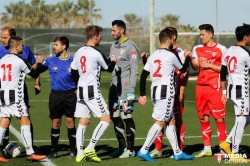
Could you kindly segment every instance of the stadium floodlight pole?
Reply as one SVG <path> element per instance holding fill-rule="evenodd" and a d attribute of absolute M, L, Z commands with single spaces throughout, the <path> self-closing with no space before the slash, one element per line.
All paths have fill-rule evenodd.
<path fill-rule="evenodd" d="M 156 46 L 155 45 L 155 38 L 154 34 L 155 30 L 154 25 L 154 0 L 150 0 L 150 54 L 151 54 L 155 51 L 156 47 L 155 49 Z"/>
<path fill-rule="evenodd" d="M 23 25 L 23 34 L 22 38 L 25 39 L 25 17 L 26 13 L 25 6 L 25 0 L 23 0 L 23 7 L 22 5 L 23 9 L 23 15 L 22 13 L 23 21 L 22 19 Z"/>
<path fill-rule="evenodd" d="M 216 31 L 218 32 L 219 31 L 218 28 L 218 0 L 216 0 Z"/>

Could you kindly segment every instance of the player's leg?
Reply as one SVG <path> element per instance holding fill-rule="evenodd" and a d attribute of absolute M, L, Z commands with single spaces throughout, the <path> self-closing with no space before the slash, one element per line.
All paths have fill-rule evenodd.
<path fill-rule="evenodd" d="M 48 157 L 51 158 L 57 158 L 58 144 L 60 136 L 60 129 L 62 121 L 62 117 L 64 108 L 64 95 L 55 91 L 51 91 L 49 98 L 49 108 L 50 112 L 49 116 L 51 119 L 52 125 L 50 134 L 51 136 L 51 149 L 50 153 Z"/>
<path fill-rule="evenodd" d="M 48 156 L 35 154 L 34 150 L 32 146 L 32 137 L 30 129 L 30 124 L 31 124 L 30 120 L 28 116 L 28 115 L 27 111 L 25 114 L 24 112 L 20 118 L 21 130 L 21 137 L 22 137 L 25 149 L 26 150 L 27 160 L 30 160 L 39 161 L 44 159 Z"/>
<path fill-rule="evenodd" d="M 221 143 L 225 141 L 227 136 L 226 135 L 226 126 L 225 121 L 224 119 L 226 114 L 226 110 L 225 106 L 221 101 L 222 90 L 221 89 L 219 90 L 211 88 L 211 92 L 212 92 L 208 102 L 209 107 L 211 111 L 213 118 L 215 118 L 216 125 L 217 127 L 217 131 L 220 144 Z"/>
<path fill-rule="evenodd" d="M 86 159 L 83 152 L 84 142 L 85 132 L 90 122 L 90 111 L 85 102 L 83 101 L 77 101 L 76 107 L 75 114 L 74 113 L 75 118 L 79 118 L 79 123 L 76 132 L 76 143 L 77 151 L 76 162 L 80 162 L 86 160 Z"/>
<path fill-rule="evenodd" d="M 210 90 L 208 86 L 202 86 L 196 85 L 196 106 L 198 114 L 198 116 L 200 120 L 200 130 L 201 132 L 204 145 L 204 149 L 199 152 L 195 157 L 212 156 L 211 141 L 212 130 L 210 125 L 209 116 L 210 114 L 210 110 L 207 104 L 210 93 L 209 92 Z"/>
<path fill-rule="evenodd" d="M 4 144 L 3 143 L 4 136 L 6 131 L 8 128 L 10 124 L 10 118 L 6 117 L 1 117 L 0 122 L 0 145 Z M 0 162 L 8 162 L 8 160 L 3 153 L 0 157 Z"/>
<path fill-rule="evenodd" d="M 122 118 L 124 122 L 126 127 L 125 126 L 126 130 L 125 130 L 126 135 L 127 147 L 124 151 L 119 158 L 124 158 L 135 157 L 134 147 L 135 133 L 135 124 L 131 113 L 127 113 L 121 112 L 121 118 Z"/>
<path fill-rule="evenodd" d="M 160 121 L 156 120 L 154 124 L 153 124 L 149 130 L 145 141 L 143 145 L 137 154 L 137 156 L 145 160 L 150 162 L 154 162 L 155 160 L 151 157 L 149 153 L 149 149 L 152 144 L 157 137 L 159 133 L 160 133 L 162 129 L 165 125 L 165 121 Z"/>
<path fill-rule="evenodd" d="M 95 146 L 100 138 L 106 130 L 108 127 L 111 121 L 110 114 L 106 103 L 100 93 L 98 97 L 97 95 L 96 98 L 91 100 L 86 101 L 87 106 L 89 107 L 91 111 L 94 116 L 99 118 L 100 120 L 99 124 L 98 124 L 94 130 L 91 140 L 87 147 L 84 150 L 84 155 L 94 161 L 99 162 L 102 160 L 95 154 Z"/>
<path fill-rule="evenodd" d="M 64 107 L 65 105 L 64 113 L 66 117 L 66 122 L 68 133 L 68 137 L 71 151 L 70 156 L 72 158 L 74 158 L 76 155 L 76 134 L 75 121 L 74 114 L 76 106 L 77 99 L 76 95 L 74 91 L 66 93 L 65 94 Z"/>
<path fill-rule="evenodd" d="M 61 122 L 62 121 L 61 118 L 53 118 L 52 121 L 52 126 L 50 134 L 51 136 L 51 150 L 49 155 L 48 158 L 55 158 L 57 157 L 57 153 L 59 149 L 58 148 L 58 144 L 60 136 L 60 132 Z"/>
<path fill-rule="evenodd" d="M 154 149 L 150 152 L 150 156 L 154 158 L 161 157 L 162 157 L 162 143 L 164 132 L 164 128 L 162 128 L 162 129 L 155 140 L 155 149 Z"/>
<path fill-rule="evenodd" d="M 26 82 L 24 82 L 24 93 L 23 91 L 24 95 L 24 101 L 27 108 L 28 113 L 29 112 L 31 105 L 30 107 L 29 100 L 28 90 L 27 87 Z M 31 119 L 30 120 L 31 124 L 30 125 L 30 129 L 32 137 L 32 141 L 34 140 L 33 125 L 31 121 Z M 30 112 L 29 114 L 29 118 L 31 118 L 30 116 Z M 33 142 L 32 143 L 32 147 L 34 145 Z"/>
<path fill-rule="evenodd" d="M 116 135 L 117 141 L 118 139 L 119 146 L 117 150 L 111 154 L 109 155 L 112 157 L 117 157 L 121 155 L 126 147 L 125 134 L 125 127 L 122 119 L 120 116 L 120 109 L 118 105 L 118 95 L 117 88 L 115 85 L 111 85 L 110 89 L 109 90 L 109 106 L 110 116 L 112 121 L 114 125 L 114 130 Z"/>
<path fill-rule="evenodd" d="M 76 137 L 75 139 L 76 135 L 75 120 L 75 118 L 70 117 L 66 117 L 66 121 L 68 136 L 70 147 L 71 152 L 70 155 L 71 158 L 73 158 L 77 155 L 75 154 L 76 152 Z"/>

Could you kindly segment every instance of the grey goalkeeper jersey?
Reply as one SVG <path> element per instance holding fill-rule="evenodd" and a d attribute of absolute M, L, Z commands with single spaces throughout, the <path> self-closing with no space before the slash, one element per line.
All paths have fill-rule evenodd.
<path fill-rule="evenodd" d="M 110 57 L 114 56 L 118 56 L 118 60 L 115 67 L 114 71 L 112 73 L 112 81 L 111 83 L 116 86 L 117 86 L 119 95 L 121 99 L 125 99 L 126 95 L 129 91 L 134 93 L 138 74 L 138 70 L 139 62 L 138 60 L 139 52 L 137 47 L 136 44 L 129 39 L 126 40 L 126 41 L 120 44 L 121 43 L 115 42 L 117 43 L 112 44 L 110 51 Z"/>

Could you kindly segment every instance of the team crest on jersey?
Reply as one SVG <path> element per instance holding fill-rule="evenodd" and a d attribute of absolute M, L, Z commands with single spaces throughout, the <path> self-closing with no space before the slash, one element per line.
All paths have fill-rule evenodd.
<path fill-rule="evenodd" d="M 133 51 L 135 52 L 131 52 L 132 58 L 132 59 L 136 59 L 137 57 L 137 52 Z"/>
<path fill-rule="evenodd" d="M 217 54 L 217 52 L 212 52 L 212 56 L 215 57 Z"/>
<path fill-rule="evenodd" d="M 121 49 L 120 52 L 120 53 L 122 56 L 125 52 L 125 50 Z"/>
<path fill-rule="evenodd" d="M 55 66 L 55 67 L 52 68 L 55 70 L 59 69 Z"/>

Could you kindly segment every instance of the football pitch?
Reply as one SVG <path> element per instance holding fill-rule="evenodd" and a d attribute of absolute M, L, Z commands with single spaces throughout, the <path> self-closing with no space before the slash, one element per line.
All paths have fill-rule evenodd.
<path fill-rule="evenodd" d="M 66 125 L 63 117 L 63 123 L 61 128 L 59 157 L 45 162 L 33 162 L 31 163 L 26 161 L 25 156 L 24 148 L 22 148 L 22 153 L 19 157 L 12 159 L 7 163 L 0 163 L 0 165 L 13 166 L 21 166 L 26 165 L 30 166 L 37 165 L 59 166 L 92 165 L 122 166 L 155 165 L 193 165 L 191 166 L 200 165 L 217 165 L 219 164 L 215 157 L 196 158 L 191 161 L 175 161 L 169 157 L 173 154 L 165 135 L 163 141 L 163 157 L 158 159 L 153 163 L 146 162 L 136 157 L 125 159 L 112 158 L 108 156 L 117 148 L 118 144 L 115 135 L 112 123 L 98 142 L 96 148 L 97 155 L 102 159 L 101 163 L 88 162 L 76 163 L 74 159 L 69 158 L 69 150 Z M 41 152 L 48 155 L 50 150 L 50 139 L 51 121 L 49 118 L 48 101 L 50 89 L 50 82 L 47 72 L 41 75 L 42 92 L 39 95 L 35 96 L 34 87 L 34 82 L 31 78 L 27 78 L 27 84 L 29 92 L 30 102 L 31 107 L 30 110 L 31 118 L 34 129 L 34 145 L 38 146 Z M 183 115 L 184 123 L 186 127 L 186 135 L 184 151 L 188 154 L 196 155 L 203 147 L 199 122 L 195 107 L 195 85 L 196 81 L 192 80 L 189 80 L 186 91 L 185 106 L 185 111 Z M 133 114 L 136 126 L 135 152 L 137 152 L 144 142 L 149 129 L 153 123 L 153 119 L 151 118 L 152 110 L 152 104 L 150 100 L 150 80 L 147 83 L 147 96 L 148 101 L 147 105 L 143 107 L 137 103 L 135 105 L 135 110 Z M 108 103 L 108 89 L 110 84 L 111 76 L 109 73 L 103 72 L 101 80 L 101 92 Z M 250 154 L 250 126 L 245 130 L 240 149 L 240 153 Z M 227 117 L 226 115 L 227 132 L 229 133 L 234 123 L 234 113 L 232 104 L 230 101 L 227 105 Z M 13 132 L 10 136 L 10 140 L 13 142 L 18 142 L 21 146 L 21 137 L 16 137 L 20 131 L 20 127 L 19 122 L 15 119 L 13 119 L 12 124 L 13 127 L 11 131 Z M 214 120 L 211 117 L 211 122 L 213 134 L 212 141 L 213 154 L 218 153 L 219 151 L 217 134 Z M 87 145 L 91 137 L 93 130 L 98 123 L 98 119 L 92 117 L 91 123 L 86 132 L 84 145 Z M 139 79 L 137 80 L 136 95 L 139 96 Z M 228 163 L 221 161 L 220 165 L 225 165 Z M 76 120 L 76 128 L 78 125 L 78 120 Z M 249 165 L 247 164 L 241 164 L 244 165 Z"/>

